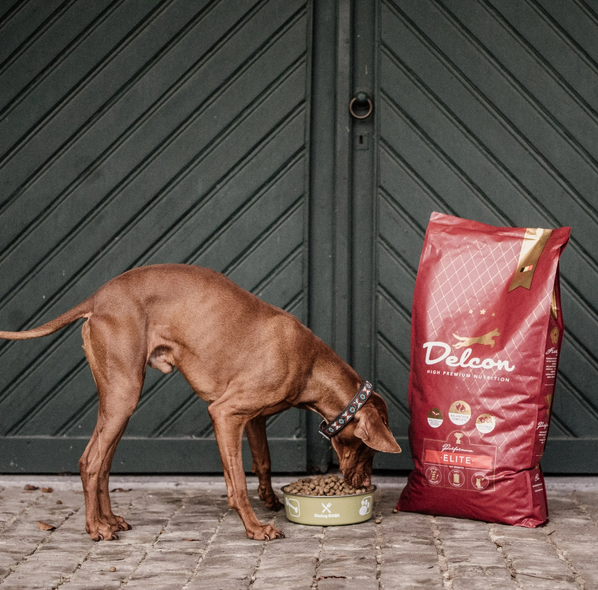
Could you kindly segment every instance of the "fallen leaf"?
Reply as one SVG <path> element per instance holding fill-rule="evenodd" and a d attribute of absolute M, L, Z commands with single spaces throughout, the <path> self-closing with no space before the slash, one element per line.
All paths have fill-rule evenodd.
<path fill-rule="evenodd" d="M 183 540 L 190 542 L 196 541 L 199 541 L 199 539 L 193 538 L 187 538 Z"/>
<path fill-rule="evenodd" d="M 52 531 L 56 529 L 56 527 L 52 525 L 45 523 L 41 521 L 37 521 L 37 525 L 40 530 L 45 531 Z"/>
<path fill-rule="evenodd" d="M 57 505 L 61 505 L 64 503 L 60 500 L 57 500 L 56 503 Z"/>
<path fill-rule="evenodd" d="M 39 489 L 38 487 L 33 485 L 28 484 L 26 485 L 25 485 L 23 489 L 26 491 L 33 491 Z"/>
<path fill-rule="evenodd" d="M 44 493 L 52 493 L 54 491 L 52 487 L 42 487 L 41 490 Z"/>
<path fill-rule="evenodd" d="M 113 492 L 129 492 L 131 491 L 130 487 L 129 489 L 120 488 L 119 486 L 119 488 L 115 488 L 110 491 Z"/>

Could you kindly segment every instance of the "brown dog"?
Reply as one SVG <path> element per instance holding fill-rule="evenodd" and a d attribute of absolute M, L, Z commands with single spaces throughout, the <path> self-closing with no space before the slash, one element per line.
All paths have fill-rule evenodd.
<path fill-rule="evenodd" d="M 99 392 L 99 412 L 95 430 L 79 463 L 86 504 L 86 529 L 92 539 L 116 539 L 116 531 L 131 529 L 124 519 L 112 513 L 107 482 L 115 449 L 139 400 L 147 364 L 167 374 L 177 367 L 200 398 L 207 401 L 221 457 L 230 506 L 238 511 L 250 539 L 270 539 L 285 536 L 274 526 L 260 523 L 250 505 L 242 462 L 242 437 L 245 430 L 253 458 L 253 469 L 259 479 L 259 495 L 269 509 L 282 507 L 271 486 L 269 449 L 266 437 L 266 417 L 293 406 L 316 411 L 329 421 L 336 417 L 356 394 L 362 381 L 354 371 L 295 317 L 257 298 L 218 273 L 201 267 L 174 264 L 150 266 L 131 270 L 108 282 L 90 298 L 54 320 L 38 328 L 21 332 L 0 332 L 0 337 L 13 340 L 35 338 L 53 333 L 80 318 L 87 318 L 82 329 L 84 349 Z M 344 477 L 355 486 L 369 485 L 374 451 L 397 453 L 401 451 L 387 425 L 387 408 L 382 398 L 375 393 L 342 431 L 332 439 Z"/>

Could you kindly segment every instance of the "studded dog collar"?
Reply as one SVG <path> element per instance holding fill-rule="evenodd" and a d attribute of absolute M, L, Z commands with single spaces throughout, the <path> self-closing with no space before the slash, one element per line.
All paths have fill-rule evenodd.
<path fill-rule="evenodd" d="M 349 403 L 335 419 L 328 423 L 324 419 L 321 423 L 319 427 L 320 434 L 329 440 L 343 429 L 354 417 L 357 411 L 365 404 L 372 394 L 372 385 L 368 381 L 364 381 L 359 390 Z"/>

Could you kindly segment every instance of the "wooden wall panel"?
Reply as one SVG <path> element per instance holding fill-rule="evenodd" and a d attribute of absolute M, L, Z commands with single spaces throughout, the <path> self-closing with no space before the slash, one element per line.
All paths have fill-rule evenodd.
<path fill-rule="evenodd" d="M 434 210 L 497 225 L 532 227 L 572 226 L 572 239 L 562 259 L 561 273 L 566 330 L 549 443 L 544 462 L 545 470 L 559 472 L 597 471 L 598 462 L 574 449 L 598 448 L 598 239 L 598 102 L 598 15 L 594 6 L 581 0 L 471 0 L 383 0 L 380 5 L 378 128 L 379 150 L 377 211 L 378 219 L 377 353 L 378 387 L 391 396 L 397 432 L 402 432 L 407 418 L 407 384 L 409 360 L 409 325 L 413 288 L 427 220 Z M 401 465 L 410 466 L 404 457 Z"/>
<path fill-rule="evenodd" d="M 0 326 L 15 330 L 41 324 L 86 298 L 108 279 L 135 266 L 165 262 L 185 262 L 215 268 L 261 297 L 306 320 L 307 179 L 307 97 L 310 75 L 310 9 L 305 0 L 100 0 L 96 2 L 23 0 L 6 4 L 0 16 L 0 225 Z M 95 388 L 81 348 L 79 324 L 43 340 L 0 343 L 0 444 L 11 453 L 2 453 L 0 471 L 45 471 L 48 463 L 27 451 L 41 436 L 52 448 L 65 449 L 62 471 L 77 470 L 67 449 L 82 447 L 93 429 L 98 406 Z M 164 376 L 150 368 L 141 401 L 127 432 L 128 439 L 154 441 L 147 448 L 183 449 L 175 462 L 157 461 L 167 471 L 212 471 L 220 469 L 205 403 L 198 401 L 180 375 Z M 280 470 L 302 469 L 305 464 L 305 417 L 297 410 L 269 419 L 275 465 Z M 137 470 L 124 443 L 115 461 L 115 470 Z M 192 448 L 197 457 L 184 456 Z"/>

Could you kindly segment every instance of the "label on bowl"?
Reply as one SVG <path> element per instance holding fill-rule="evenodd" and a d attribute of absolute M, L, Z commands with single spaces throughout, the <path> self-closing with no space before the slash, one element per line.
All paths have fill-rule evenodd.
<path fill-rule="evenodd" d="M 314 518 L 323 518 L 325 519 L 340 518 L 340 514 L 331 512 L 332 502 L 321 502 L 322 508 L 321 513 L 314 513 Z"/>

